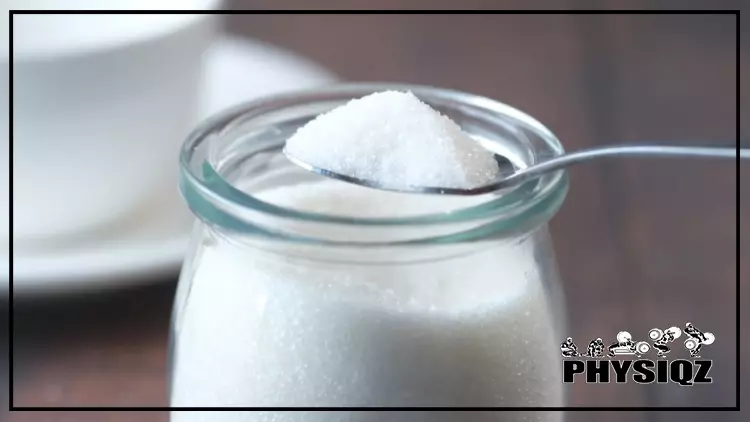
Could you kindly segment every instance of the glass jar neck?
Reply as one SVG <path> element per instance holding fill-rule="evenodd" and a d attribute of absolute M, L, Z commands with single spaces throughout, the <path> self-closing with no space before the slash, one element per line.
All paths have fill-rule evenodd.
<path fill-rule="evenodd" d="M 521 167 L 537 162 L 545 157 L 562 153 L 562 148 L 556 138 L 537 121 L 515 109 L 488 99 L 458 92 L 419 86 L 355 84 L 326 88 L 308 92 L 273 97 L 228 110 L 204 123 L 186 141 L 181 154 L 181 191 L 190 208 L 203 221 L 224 231 L 250 238 L 311 245 L 355 246 L 384 246 L 462 243 L 529 232 L 549 219 L 559 208 L 567 191 L 567 178 L 563 172 L 551 173 L 501 193 L 484 195 L 449 211 L 431 212 L 416 215 L 366 216 L 305 210 L 270 201 L 262 192 L 289 186 L 310 186 L 313 190 L 322 177 L 301 169 L 284 158 L 281 152 L 285 140 L 300 127 L 318 115 L 351 100 L 377 91 L 394 90 L 411 91 L 426 103 L 452 119 L 473 137 L 489 143 Z"/>

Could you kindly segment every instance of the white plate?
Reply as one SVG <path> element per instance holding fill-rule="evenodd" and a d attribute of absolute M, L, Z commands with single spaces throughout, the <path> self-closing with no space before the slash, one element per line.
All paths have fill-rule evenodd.
<path fill-rule="evenodd" d="M 128 220 L 47 251 L 15 251 L 13 274 L 14 295 L 47 294 L 107 288 L 153 281 L 170 274 L 177 274 L 185 252 L 193 219 L 180 197 L 174 180 L 164 190 L 155 194 L 154 199 Z M 269 94 L 308 88 L 335 82 L 337 78 L 333 74 L 302 58 L 272 46 L 256 42 L 223 36 L 207 53 L 207 71 L 202 113 L 204 117 L 231 106 Z M 9 266 L 7 249 L 0 262 L 0 295 L 7 295 Z"/>

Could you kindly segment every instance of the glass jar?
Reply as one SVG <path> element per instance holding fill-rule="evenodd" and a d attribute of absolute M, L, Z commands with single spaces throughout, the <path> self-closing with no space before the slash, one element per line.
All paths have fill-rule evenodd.
<path fill-rule="evenodd" d="M 309 120 L 354 98 L 385 90 L 408 90 L 521 167 L 563 151 L 556 137 L 536 120 L 509 106 L 475 95 L 422 86 L 352 84 L 268 98 L 231 109 L 203 123 L 187 140 L 181 153 L 181 192 L 198 220 L 176 294 L 171 331 L 170 360 L 170 398 L 172 406 L 259 407 L 562 406 L 565 400 L 560 368 L 560 341 L 566 336 L 563 300 L 547 223 L 563 202 L 568 187 L 565 172 L 552 173 L 504 192 L 469 198 L 386 193 L 329 180 L 299 168 L 284 158 L 280 151 L 286 139 Z M 451 412 L 346 412 L 326 413 L 220 412 L 216 413 L 174 412 L 172 421 L 216 420 L 229 421 L 344 421 L 541 420 L 560 421 L 561 414 L 550 412 L 490 412 L 458 414 Z"/>

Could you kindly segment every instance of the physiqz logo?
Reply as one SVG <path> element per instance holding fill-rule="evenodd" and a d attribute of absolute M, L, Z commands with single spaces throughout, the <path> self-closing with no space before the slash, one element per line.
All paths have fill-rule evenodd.
<path fill-rule="evenodd" d="M 651 329 L 648 333 L 649 341 L 633 341 L 630 333 L 626 331 L 619 332 L 616 337 L 616 341 L 606 348 L 601 338 L 596 338 L 589 343 L 585 351 L 580 352 L 570 336 L 560 345 L 563 359 L 563 383 L 572 383 L 577 379 L 584 379 L 588 383 L 610 383 L 612 378 L 617 383 L 625 383 L 629 380 L 641 384 L 673 382 L 683 386 L 691 386 L 695 384 L 712 383 L 712 379 L 708 376 L 713 360 L 700 360 L 700 354 L 704 346 L 710 345 L 716 340 L 712 333 L 701 331 L 688 322 L 683 330 L 675 326 L 664 330 L 657 328 Z M 686 336 L 683 345 L 692 360 L 679 358 L 670 360 L 672 349 L 671 344 L 684 333 Z M 648 354 L 653 355 L 654 350 L 657 360 L 647 359 Z M 629 356 L 637 359 L 622 359 Z"/>

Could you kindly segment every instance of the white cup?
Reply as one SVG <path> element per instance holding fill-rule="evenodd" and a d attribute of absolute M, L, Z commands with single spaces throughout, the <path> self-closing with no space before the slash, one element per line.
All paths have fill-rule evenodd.
<path fill-rule="evenodd" d="M 103 15 L 15 15 L 13 19 L 13 218 L 12 239 L 22 241 L 47 240 L 100 227 L 121 218 L 139 206 L 175 172 L 179 145 L 195 121 L 202 74 L 202 54 L 212 40 L 216 21 L 212 15 Z M 51 8 L 101 9 L 152 8 L 212 9 L 220 5 L 218 0 L 187 0 L 176 2 L 145 0 L 98 1 L 84 0 L 69 1 L 11 0 L 10 9 Z M 0 86 L 0 122 L 4 145 L 1 154 L 8 154 L 8 85 Z M 0 51 L 0 78 L 8 81 L 9 59 L 6 51 Z M 7 206 L 0 213 L 3 237 L 9 237 Z M 8 180 L 0 180 L 1 189 L 7 189 Z M 8 193 L 0 191 L 1 198 L 8 198 Z"/>

